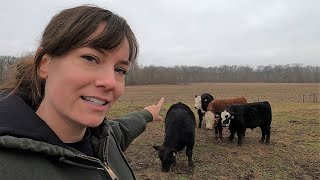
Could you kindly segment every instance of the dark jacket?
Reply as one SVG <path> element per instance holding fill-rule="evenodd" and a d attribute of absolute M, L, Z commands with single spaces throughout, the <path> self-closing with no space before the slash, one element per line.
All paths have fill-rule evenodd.
<path fill-rule="evenodd" d="M 126 159 L 123 152 L 135 138 L 141 134 L 145 129 L 146 123 L 152 121 L 152 114 L 146 110 L 131 113 L 126 116 L 116 120 L 105 120 L 99 127 L 93 128 L 88 128 L 90 132 L 90 141 L 92 146 L 93 156 L 89 156 L 63 143 L 53 132 L 20 97 L 12 95 L 6 97 L 8 93 L 0 92 L 0 175 L 1 179 L 30 179 L 34 180 L 39 179 L 53 180 L 74 179 L 83 179 L 88 180 L 93 179 L 97 180 L 101 179 L 114 179 L 114 177 L 126 180 L 135 179 L 133 172 Z"/>

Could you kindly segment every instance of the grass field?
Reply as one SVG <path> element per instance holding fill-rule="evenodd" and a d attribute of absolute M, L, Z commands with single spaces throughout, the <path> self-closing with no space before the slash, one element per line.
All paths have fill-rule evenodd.
<path fill-rule="evenodd" d="M 259 128 L 252 130 L 247 130 L 245 138 L 241 147 L 237 147 L 237 139 L 228 143 L 229 129 L 223 129 L 223 140 L 221 144 L 213 136 L 213 130 L 196 129 L 196 142 L 193 152 L 194 168 L 191 172 L 187 166 L 187 158 L 184 151 L 177 155 L 177 165 L 167 173 L 161 172 L 161 163 L 157 156 L 157 152 L 151 146 L 156 145 L 161 145 L 164 138 L 164 122 L 153 122 L 148 124 L 146 131 L 133 141 L 126 153 L 129 161 L 138 179 L 164 180 L 175 179 L 183 180 L 188 179 L 320 179 L 320 103 L 312 103 L 311 99 L 305 98 L 306 103 L 302 103 L 303 94 L 320 93 L 320 84 L 280 84 L 258 83 L 222 83 L 216 84 L 203 83 L 199 84 L 173 85 L 133 86 L 127 87 L 124 94 L 108 115 L 111 119 L 124 115 L 129 112 L 143 109 L 145 106 L 154 104 L 164 95 L 165 102 L 160 114 L 165 118 L 165 113 L 174 102 L 180 101 L 186 103 L 195 113 L 198 121 L 197 113 L 194 107 L 194 96 L 207 92 L 213 94 L 215 98 L 226 98 L 242 96 L 246 97 L 249 102 L 268 100 L 271 104 L 273 116 L 271 134 L 271 143 L 267 145 L 258 143 L 261 133 Z"/>

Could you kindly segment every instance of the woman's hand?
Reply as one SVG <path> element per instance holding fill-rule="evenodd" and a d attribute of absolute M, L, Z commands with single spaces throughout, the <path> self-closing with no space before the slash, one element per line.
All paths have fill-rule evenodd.
<path fill-rule="evenodd" d="M 162 97 L 159 102 L 155 105 L 148 106 L 143 109 L 145 109 L 149 111 L 152 115 L 153 116 L 153 120 L 160 121 L 164 120 L 163 119 L 159 114 L 159 113 L 164 101 L 164 97 Z"/>

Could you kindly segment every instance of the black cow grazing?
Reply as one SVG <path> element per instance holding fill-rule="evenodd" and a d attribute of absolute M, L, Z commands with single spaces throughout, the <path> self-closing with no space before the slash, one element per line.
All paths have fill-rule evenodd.
<path fill-rule="evenodd" d="M 186 154 L 188 158 L 188 164 L 191 169 L 193 167 L 192 154 L 194 144 L 195 140 L 195 118 L 194 114 L 188 106 L 183 103 L 179 102 L 172 105 L 167 112 L 165 120 L 165 137 L 164 142 L 162 146 L 153 146 L 154 149 L 158 151 L 159 157 L 162 163 L 162 171 L 167 172 L 170 170 L 170 166 L 176 164 L 176 152 L 183 150 L 186 146 Z"/>
<path fill-rule="evenodd" d="M 257 102 L 239 105 L 233 105 L 229 106 L 226 110 L 221 113 L 222 123 L 223 127 L 229 127 L 230 133 L 229 141 L 232 141 L 235 133 L 237 133 L 238 139 L 238 145 L 241 146 L 242 144 L 242 139 L 245 134 L 246 128 L 252 128 L 260 127 L 262 135 L 260 142 L 264 143 L 269 144 L 270 140 L 270 135 L 272 116 L 271 107 L 269 101 L 263 102 Z"/>
<path fill-rule="evenodd" d="M 214 101 L 214 97 L 211 94 L 207 93 L 205 93 L 200 96 L 196 95 L 195 98 L 195 108 L 198 109 L 199 123 L 198 129 L 199 128 L 201 128 L 201 123 L 202 125 L 203 118 L 206 112 L 208 111 L 207 108 L 209 104 L 213 99 Z"/>

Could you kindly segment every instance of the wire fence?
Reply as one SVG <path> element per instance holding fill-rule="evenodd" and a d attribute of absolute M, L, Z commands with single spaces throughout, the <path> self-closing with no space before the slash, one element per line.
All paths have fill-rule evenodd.
<path fill-rule="evenodd" d="M 303 94 L 302 98 L 302 102 L 305 103 L 318 103 L 320 102 L 319 97 L 319 93 L 311 93 L 309 94 Z"/>

